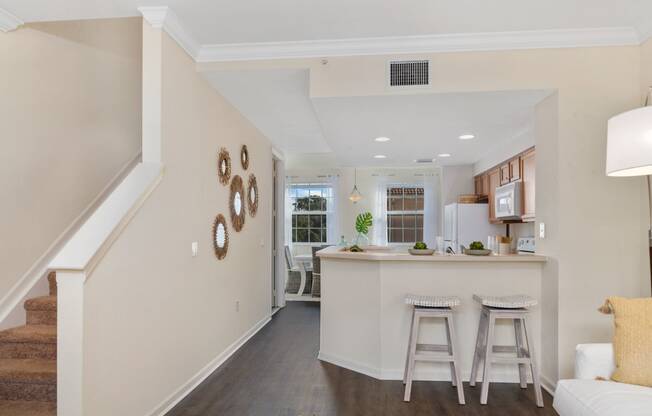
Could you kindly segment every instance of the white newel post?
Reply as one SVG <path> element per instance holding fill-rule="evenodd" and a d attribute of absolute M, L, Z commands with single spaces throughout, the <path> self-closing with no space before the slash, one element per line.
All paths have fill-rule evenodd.
<path fill-rule="evenodd" d="M 57 416 L 83 416 L 82 393 L 83 377 L 83 291 L 86 278 L 85 273 L 81 271 L 57 271 L 57 368 Z"/>

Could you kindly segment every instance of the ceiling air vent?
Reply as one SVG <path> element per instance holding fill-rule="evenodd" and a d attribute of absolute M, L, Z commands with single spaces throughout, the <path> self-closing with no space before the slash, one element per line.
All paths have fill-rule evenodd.
<path fill-rule="evenodd" d="M 426 164 L 433 163 L 433 159 L 431 158 L 426 158 L 422 159 L 416 159 L 415 162 L 417 163 Z"/>
<path fill-rule="evenodd" d="M 413 60 L 409 61 L 389 61 L 389 87 L 410 86 L 426 86 L 430 84 L 429 75 L 429 60 Z"/>

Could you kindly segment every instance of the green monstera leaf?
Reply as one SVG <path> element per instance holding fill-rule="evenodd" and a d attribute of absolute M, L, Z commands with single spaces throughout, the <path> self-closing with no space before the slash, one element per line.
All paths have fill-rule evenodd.
<path fill-rule="evenodd" d="M 367 212 L 357 215 L 355 227 L 357 232 L 367 235 L 370 227 L 373 225 L 373 217 L 370 212 Z"/>

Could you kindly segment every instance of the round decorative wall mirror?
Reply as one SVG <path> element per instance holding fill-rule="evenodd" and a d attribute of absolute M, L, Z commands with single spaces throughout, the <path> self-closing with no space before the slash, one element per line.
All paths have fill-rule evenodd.
<path fill-rule="evenodd" d="M 258 207 L 259 193 L 257 185 L 257 181 L 255 175 L 251 174 L 249 177 L 247 193 L 248 199 L 247 204 L 250 216 L 255 218 L 257 211 Z"/>
<path fill-rule="evenodd" d="M 215 219 L 212 232 L 212 238 L 216 257 L 220 260 L 224 259 L 226 256 L 228 251 L 229 239 L 226 220 L 222 214 L 218 214 Z"/>
<path fill-rule="evenodd" d="M 221 184 L 226 185 L 228 184 L 231 177 L 231 160 L 229 152 L 225 148 L 221 148 L 218 154 L 218 177 Z"/>
<path fill-rule="evenodd" d="M 241 231 L 245 222 L 245 209 L 246 201 L 242 179 L 239 175 L 235 175 L 231 181 L 230 192 L 230 200 L 229 200 L 231 220 L 234 230 L 237 232 Z"/>
<path fill-rule="evenodd" d="M 248 149 L 246 145 L 243 145 L 241 149 L 241 159 L 242 169 L 247 170 L 249 166 L 249 158 Z"/>

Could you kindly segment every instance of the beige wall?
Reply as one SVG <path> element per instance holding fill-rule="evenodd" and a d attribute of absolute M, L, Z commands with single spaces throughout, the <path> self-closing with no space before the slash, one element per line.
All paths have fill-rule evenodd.
<path fill-rule="evenodd" d="M 647 94 L 650 87 L 652 87 L 652 38 L 641 46 L 641 86 L 643 95 Z M 644 103 L 644 97 L 642 100 Z"/>
<path fill-rule="evenodd" d="M 197 73 L 193 62 L 171 38 L 162 34 L 162 161 L 166 167 L 163 179 L 85 284 L 84 359 L 84 415 L 146 415 L 254 326 L 269 316 L 271 311 L 271 217 L 272 161 L 271 144 Z M 216 214 L 223 213 L 228 218 L 228 188 L 217 181 L 216 154 L 222 145 L 230 151 L 233 162 L 233 174 L 248 177 L 249 173 L 256 173 L 261 197 L 258 214 L 254 219 L 248 215 L 243 231 L 237 234 L 229 224 L 229 253 L 222 262 L 213 255 L 211 228 Z M 242 144 L 248 145 L 251 161 L 249 169 L 245 174 L 239 162 L 239 151 Z M 191 257 L 192 241 L 199 241 L 199 256 Z M 146 26 L 145 30 L 159 32 Z M 241 303 L 236 312 L 236 301 Z"/>
<path fill-rule="evenodd" d="M 141 45 L 140 18 L 70 22 L 29 24 L 16 31 L 0 35 L 0 148 L 0 236 L 0 262 L 3 268 L 0 278 L 0 299 L 16 283 L 48 248 L 81 213 L 130 159 L 138 154 L 141 144 Z"/>

